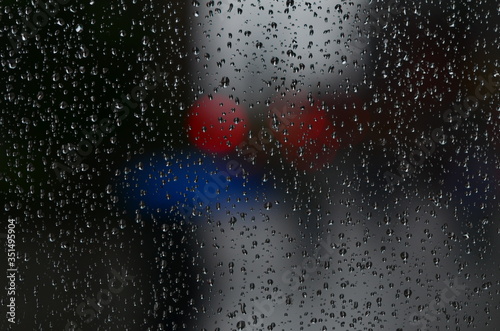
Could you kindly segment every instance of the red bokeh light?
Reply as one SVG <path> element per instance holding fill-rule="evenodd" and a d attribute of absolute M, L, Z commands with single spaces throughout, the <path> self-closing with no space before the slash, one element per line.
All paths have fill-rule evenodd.
<path fill-rule="evenodd" d="M 339 147 L 339 143 L 334 136 L 335 130 L 331 118 L 327 112 L 321 109 L 319 101 L 311 104 L 304 93 L 303 94 L 287 97 L 274 103 L 271 107 L 271 111 L 269 123 L 275 138 L 280 142 L 282 153 L 289 162 L 295 162 L 299 169 L 319 169 L 326 163 L 332 161 Z"/>
<path fill-rule="evenodd" d="M 235 147 L 245 139 L 248 131 L 247 125 L 248 121 L 245 109 L 227 97 L 218 95 L 212 97 L 204 96 L 194 103 L 189 110 L 187 118 L 187 131 L 190 142 L 201 150 L 214 153 L 229 152 L 235 149 Z"/>

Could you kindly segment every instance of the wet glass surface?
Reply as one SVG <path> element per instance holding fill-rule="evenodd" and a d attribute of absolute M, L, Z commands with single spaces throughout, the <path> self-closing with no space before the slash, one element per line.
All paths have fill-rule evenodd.
<path fill-rule="evenodd" d="M 47 0 L 41 1 L 5 1 L 0 8 L 1 39 L 0 192 L 2 205 L 0 239 L 4 246 L 0 330 L 324 330 L 500 330 L 499 269 L 500 202 L 499 7 L 497 1 L 314 1 L 108 1 Z"/>

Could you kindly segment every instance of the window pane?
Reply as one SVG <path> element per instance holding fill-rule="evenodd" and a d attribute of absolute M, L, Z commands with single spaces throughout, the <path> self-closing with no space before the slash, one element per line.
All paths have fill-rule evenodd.
<path fill-rule="evenodd" d="M 0 12 L 4 45 L 1 51 L 2 88 L 0 181 L 3 206 L 0 241 L 5 242 L 5 317 L 0 322 L 3 330 L 127 330 L 497 330 L 499 323 L 499 205 L 500 183 L 498 3 L 488 2 L 315 1 L 107 1 L 50 0 L 34 2 L 6 1 Z"/>

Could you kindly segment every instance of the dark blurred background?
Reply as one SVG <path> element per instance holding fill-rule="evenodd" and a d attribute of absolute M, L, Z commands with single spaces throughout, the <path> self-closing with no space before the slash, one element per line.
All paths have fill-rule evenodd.
<path fill-rule="evenodd" d="M 258 273 L 234 282 L 237 291 L 221 300 L 216 292 L 231 291 L 215 279 L 229 277 L 218 270 L 246 254 L 237 244 L 240 236 L 228 234 L 233 221 L 251 238 L 266 243 L 259 217 L 275 231 L 282 232 L 292 256 L 267 262 L 286 271 L 286 259 L 297 265 L 332 230 L 337 237 L 342 226 L 350 225 L 350 213 L 363 215 L 364 221 L 354 220 L 352 226 L 371 230 L 373 244 L 365 251 L 378 251 L 394 228 L 384 229 L 384 215 L 404 225 L 399 240 L 394 238 L 395 265 L 404 268 L 398 247 L 411 252 L 426 246 L 431 255 L 445 261 L 438 273 L 431 270 L 435 262 L 432 258 L 402 277 L 392 275 L 381 261 L 378 268 L 389 273 L 359 293 L 359 298 L 369 298 L 372 288 L 384 300 L 377 319 L 358 320 L 371 308 L 351 309 L 352 321 L 342 316 L 342 293 L 336 306 L 311 305 L 310 315 L 302 315 L 308 304 L 288 304 L 289 314 L 307 322 L 268 322 L 261 316 L 256 328 L 306 330 L 417 329 L 406 318 L 434 299 L 434 286 L 444 279 L 459 279 L 468 289 L 427 328 L 498 330 L 498 254 L 500 178 L 498 88 L 456 128 L 443 120 L 443 112 L 474 94 L 482 76 L 494 75 L 499 82 L 498 2 L 434 1 L 397 3 L 403 11 L 393 17 L 376 32 L 368 24 L 358 23 L 370 41 L 362 79 L 350 85 L 335 67 L 331 86 L 325 86 L 327 74 L 321 75 L 322 87 L 302 85 L 289 79 L 278 89 L 273 88 L 288 74 L 280 73 L 267 91 L 249 90 L 247 95 L 230 86 L 214 88 L 206 82 L 217 64 L 202 70 L 197 62 L 207 51 L 196 49 L 203 37 L 192 32 L 205 17 L 194 14 L 200 7 L 237 16 L 241 3 L 130 1 L 67 1 L 52 12 L 53 16 L 14 51 L 9 36 L 19 34 L 38 6 L 29 1 L 4 1 L 0 10 L 1 40 L 1 117 L 0 196 L 3 204 L 0 233 L 6 233 L 7 218 L 15 218 L 18 279 L 16 326 L 0 318 L 2 330 L 63 329 L 72 320 L 83 330 L 218 330 L 237 330 L 237 319 L 227 316 L 233 302 Z M 310 154 L 287 154 L 297 147 L 279 139 L 279 132 L 270 143 L 257 143 L 257 151 L 250 160 L 242 144 L 223 154 L 209 154 L 190 143 L 185 122 L 195 100 L 219 92 L 238 101 L 247 113 L 250 138 L 269 126 L 269 114 L 276 101 L 297 103 L 303 112 L 310 102 L 323 110 L 328 122 L 336 128 L 336 149 Z M 415 141 L 444 126 L 447 138 L 413 173 L 391 189 L 383 175 L 387 172 L 400 176 L 401 156 L 417 148 Z M 84 130 L 96 132 L 101 119 L 109 119 L 115 127 L 78 165 L 59 180 L 54 162 L 65 162 L 69 144 L 76 145 L 85 137 Z M 107 287 L 115 269 L 136 277 L 88 324 L 76 312 L 76 307 Z M 206 203 L 195 194 L 233 159 L 245 170 L 220 187 L 217 197 Z M 147 68 L 160 69 L 163 81 L 120 121 L 118 110 L 135 87 L 152 79 Z M 421 277 L 415 287 L 428 287 L 418 299 L 396 301 L 380 287 L 406 289 L 406 280 Z M 445 213 L 435 226 L 400 222 L 418 208 Z M 342 3 L 343 10 L 332 5 L 314 8 L 326 17 L 352 19 L 358 7 Z M 363 279 L 362 274 L 345 267 L 329 285 L 347 293 L 340 278 Z M 409 240 L 408 233 L 441 236 L 444 240 L 430 244 Z M 387 10 L 382 1 L 362 5 L 366 14 Z M 331 310 L 333 315 L 319 322 L 311 320 L 322 309 Z M 314 276 L 322 282 L 303 286 L 302 292 L 329 282 L 329 276 Z M 274 249 L 258 253 L 267 258 L 282 249 L 272 241 Z M 290 2 L 287 11 L 298 11 L 308 4 Z M 0 306 L 6 306 L 6 291 L 1 292 Z M 286 58 L 287 47 L 281 46 L 279 57 Z M 260 58 L 246 60 L 259 67 Z M 316 138 L 310 148 L 326 141 Z M 246 31 L 232 31 L 238 39 Z M 348 247 L 358 247 L 354 236 Z M 303 74 L 314 81 L 307 67 Z M 339 206 L 347 208 L 341 216 Z"/>

